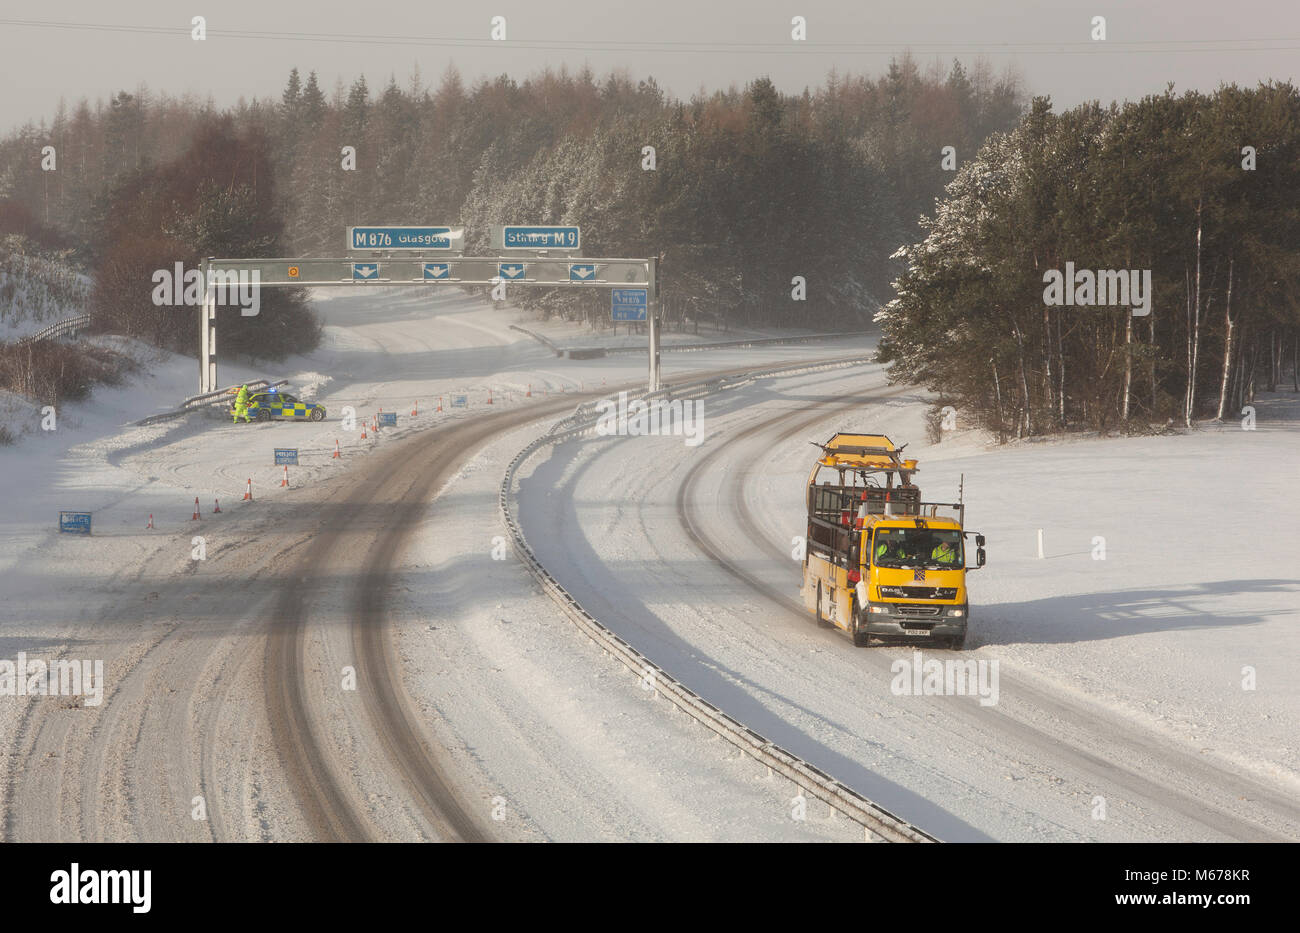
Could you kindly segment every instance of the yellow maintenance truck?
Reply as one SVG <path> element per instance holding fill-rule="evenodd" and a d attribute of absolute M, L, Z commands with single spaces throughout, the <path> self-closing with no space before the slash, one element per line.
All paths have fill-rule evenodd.
<path fill-rule="evenodd" d="M 964 529 L 964 504 L 925 502 L 913 480 L 918 461 L 903 459 L 901 451 L 885 435 L 837 433 L 826 444 L 814 444 L 822 450 L 809 476 L 806 502 L 808 518 L 801 594 L 807 607 L 822 624 L 833 625 L 851 634 L 856 645 L 867 646 L 872 637 L 912 641 L 924 640 L 954 650 L 964 647 L 969 613 L 965 573 L 985 565 L 984 535 L 974 533 L 975 565 L 967 567 L 965 541 L 972 533 Z"/>

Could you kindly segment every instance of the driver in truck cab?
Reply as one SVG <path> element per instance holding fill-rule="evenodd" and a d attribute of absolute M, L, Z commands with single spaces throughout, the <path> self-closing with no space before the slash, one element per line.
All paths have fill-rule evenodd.
<path fill-rule="evenodd" d="M 932 550 L 931 559 L 935 562 L 942 564 L 955 564 L 957 559 L 957 553 L 955 548 L 951 542 L 943 540 Z"/>

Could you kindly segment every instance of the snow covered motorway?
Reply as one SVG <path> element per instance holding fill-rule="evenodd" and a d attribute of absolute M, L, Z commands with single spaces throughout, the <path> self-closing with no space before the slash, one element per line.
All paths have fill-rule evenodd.
<path fill-rule="evenodd" d="M 604 436 L 579 417 L 641 384 L 645 362 L 634 355 L 572 361 L 509 327 L 519 316 L 463 297 L 419 299 L 369 288 L 364 296 L 314 295 L 327 331 L 322 349 L 271 374 L 227 366 L 228 379 L 273 376 L 332 412 L 324 423 L 236 425 L 199 414 L 142 427 L 127 426 L 191 393 L 192 360 L 152 360 L 148 378 L 60 411 L 58 431 L 25 436 L 0 456 L 11 490 L 0 543 L 0 657 L 102 662 L 101 696 L 4 696 L 0 724 L 9 767 L 0 788 L 0 837 L 7 841 L 598 840 L 1271 840 L 1300 838 L 1300 776 L 1294 732 L 1300 701 L 1293 677 L 1300 507 L 1279 464 L 1295 463 L 1300 418 L 1281 400 L 1261 400 L 1258 431 L 1203 430 L 1181 437 L 1076 440 L 996 448 L 962 429 L 926 443 L 926 398 L 887 384 L 867 340 L 665 354 L 664 379 L 699 408 L 692 435 Z M 988 535 L 989 566 L 971 576 L 972 635 L 966 652 L 855 646 L 839 632 L 819 627 L 798 601 L 804 484 L 815 442 L 839 430 L 876 430 L 908 444 L 928 495 L 952 500 L 964 474 L 969 524 Z M 929 696 L 899 674 L 924 658 L 998 666 L 992 694 Z M 1259 494 L 1206 527 L 1194 504 L 1213 501 L 1208 464 L 1252 478 Z M 336 418 L 345 409 L 398 411 L 399 425 L 364 440 Z M 93 536 L 58 535 L 52 520 L 65 507 L 93 511 Z M 301 449 L 287 489 L 271 455 L 281 445 Z M 560 343 L 579 339 L 571 327 L 526 322 Z M 468 406 L 437 412 L 436 399 L 461 394 Z M 1272 571 L 1261 572 L 1256 541 L 1269 541 Z M 1254 670 L 1259 689 L 1241 689 L 1242 668 Z M 1094 560 L 1094 537 L 1106 538 L 1106 560 Z"/>
<path fill-rule="evenodd" d="M 756 759 L 761 764 L 792 781 L 800 798 L 805 790 L 863 826 L 865 838 L 901 842 L 935 842 L 931 835 L 907 823 L 771 742 L 706 701 L 681 684 L 584 610 L 539 562 L 512 515 L 511 502 L 515 476 L 520 466 L 533 454 L 551 444 L 589 434 L 599 426 L 600 416 L 585 404 L 523 450 L 510 464 L 501 485 L 500 508 L 516 551 L 547 592 L 584 633 L 637 675 L 658 696 L 662 693 L 673 705 Z M 748 373 L 669 388 L 660 392 L 636 394 L 637 401 L 696 401 L 760 378 L 864 365 L 866 358 L 813 364 L 800 363 L 761 373 Z"/>
<path fill-rule="evenodd" d="M 1254 584 L 1248 548 L 1236 565 L 1182 551 L 1176 564 L 1165 563 L 1164 539 L 1192 540 L 1195 517 L 1157 497 L 1134 502 L 1132 462 L 1162 444 L 1183 447 L 1161 461 L 1163 482 L 1178 501 L 1195 501 L 1202 456 L 1231 463 L 1238 438 L 1214 436 L 1063 443 L 1032 451 L 987 451 L 971 437 L 926 447 L 921 399 L 889 386 L 875 367 L 763 380 L 709 398 L 707 439 L 695 448 L 674 437 L 582 437 L 556 443 L 521 465 L 515 505 L 522 530 L 546 571 L 595 619 L 696 695 L 906 821 L 944 840 L 1272 840 L 1300 838 L 1294 734 L 1296 696 L 1276 646 L 1291 645 L 1297 580 Z M 819 628 L 798 600 L 798 567 L 791 544 L 802 531 L 802 493 L 811 447 L 838 430 L 882 432 L 911 442 L 908 455 L 921 458 L 921 486 L 942 500 L 964 472 L 972 523 L 990 534 L 990 568 L 972 581 L 973 652 L 959 657 L 1001 666 L 996 698 L 913 695 L 898 672 L 921 658 L 906 648 L 857 649 L 841 634 Z M 1279 533 L 1297 520 L 1293 503 L 1279 516 L 1253 512 L 1230 534 Z M 1294 448 L 1294 426 L 1279 410 L 1277 426 L 1250 456 L 1278 456 Z M 1234 676 L 1245 662 L 1276 686 L 1264 696 L 1243 696 Z M 1110 534 L 1110 561 L 1091 560 L 1084 529 Z M 1033 530 L 1045 524 L 1054 543 L 1067 537 L 1040 562 L 1032 557 Z M 1134 512 L 1146 527 L 1169 529 L 1156 544 L 1126 530 Z M 1220 624 L 1249 611 L 1254 625 L 1226 638 Z M 948 660 L 958 655 L 923 647 L 919 654 Z M 1202 585 L 1237 570 L 1240 582 Z"/>
<path fill-rule="evenodd" d="M 0 704 L 0 730 L 11 766 L 1 787 L 3 839 L 11 841 L 817 839 L 861 838 L 861 830 L 821 812 L 792 824 L 785 784 L 763 778 L 694 729 L 664 716 L 634 681 L 608 674 L 602 653 L 581 638 L 507 551 L 496 506 L 502 469 L 519 448 L 581 400 L 633 385 L 644 373 L 641 359 L 566 362 L 506 326 L 515 318 L 470 299 L 419 301 L 374 290 L 363 297 L 316 295 L 327 329 L 323 348 L 274 374 L 334 411 L 399 410 L 399 425 L 365 441 L 332 418 L 319 424 L 234 425 L 199 414 L 144 427 L 119 428 L 186 395 L 193 365 L 182 360 L 154 362 L 150 383 L 109 390 L 60 413 L 60 428 L 0 452 L 15 485 L 0 556 L 4 568 L 0 639 L 6 657 L 96 659 L 104 669 L 98 698 L 15 696 Z M 698 353 L 664 366 L 670 382 L 795 358 L 863 354 L 859 344 Z M 52 531 L 52 516 L 69 505 L 94 511 L 94 535 L 75 538 Z M 304 455 L 288 489 L 278 488 L 271 448 L 297 445 Z M 436 399 L 466 393 L 468 408 L 436 412 Z M 248 476 L 254 478 L 254 501 L 239 501 Z M 189 520 L 195 497 L 201 498 L 202 521 Z M 226 378 L 264 376 L 235 367 Z"/>

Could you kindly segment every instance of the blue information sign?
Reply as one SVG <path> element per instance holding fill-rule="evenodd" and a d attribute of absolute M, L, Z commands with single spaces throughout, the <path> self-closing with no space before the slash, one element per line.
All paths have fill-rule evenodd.
<path fill-rule="evenodd" d="M 611 289 L 611 301 L 612 321 L 643 321 L 647 320 L 648 296 L 648 290 L 643 288 L 633 288 L 629 289 Z"/>
<path fill-rule="evenodd" d="M 596 269 L 594 263 L 571 263 L 569 266 L 569 281 L 585 282 L 594 281 L 596 276 Z"/>
<path fill-rule="evenodd" d="M 378 424 L 381 426 L 395 426 L 397 423 L 397 414 L 394 412 L 378 412 Z"/>
<path fill-rule="evenodd" d="M 467 395 L 456 395 L 452 396 L 451 407 L 467 407 L 468 403 Z"/>
<path fill-rule="evenodd" d="M 580 232 L 577 226 L 507 226 L 502 227 L 502 247 L 508 249 L 556 249 L 575 250 L 580 247 Z"/>
<path fill-rule="evenodd" d="M 423 263 L 423 278 L 426 280 L 441 280 L 450 278 L 450 265 L 447 263 Z"/>
<path fill-rule="evenodd" d="M 64 533 L 91 535 L 92 513 L 88 512 L 66 511 L 59 511 L 59 532 Z"/>
<path fill-rule="evenodd" d="M 352 279 L 358 281 L 377 280 L 379 277 L 379 263 L 354 263 Z"/>
<path fill-rule="evenodd" d="M 275 461 L 275 465 L 298 465 L 298 449 L 280 448 L 274 448 Z"/>
<path fill-rule="evenodd" d="M 348 249 L 353 250 L 461 250 L 463 243 L 464 227 L 432 226 L 379 226 L 375 227 L 349 227 L 348 232 Z"/>

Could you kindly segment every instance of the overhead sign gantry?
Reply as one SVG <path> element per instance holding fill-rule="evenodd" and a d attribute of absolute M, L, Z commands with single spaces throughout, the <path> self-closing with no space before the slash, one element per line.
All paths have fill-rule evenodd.
<path fill-rule="evenodd" d="M 222 282 L 241 281 L 255 283 L 255 287 L 330 287 L 473 285 L 611 289 L 611 315 L 614 320 L 644 320 L 648 322 L 648 390 L 659 389 L 658 259 L 580 257 L 581 236 L 578 226 L 500 225 L 492 229 L 490 241 L 500 255 L 463 256 L 464 226 L 349 226 L 347 254 L 338 258 L 208 258 L 203 265 L 204 297 L 201 328 L 200 395 L 218 389 L 216 353 L 216 301 L 213 290 Z"/>

